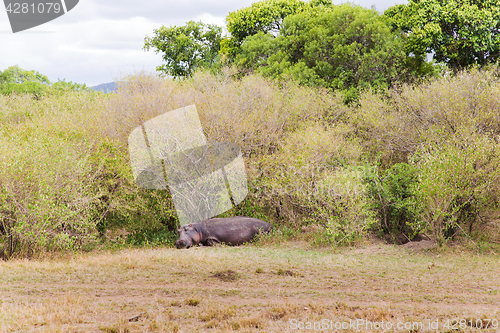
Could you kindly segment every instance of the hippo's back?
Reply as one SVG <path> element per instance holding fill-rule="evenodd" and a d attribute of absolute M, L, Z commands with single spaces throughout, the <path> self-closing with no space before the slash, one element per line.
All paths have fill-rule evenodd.
<path fill-rule="evenodd" d="M 269 223 L 256 218 L 237 216 L 238 217 L 222 218 L 217 218 L 206 220 L 202 222 L 211 237 L 215 238 L 219 242 L 233 245 L 237 245 L 251 241 L 254 236 L 260 232 L 266 233 L 272 229 L 272 225 Z"/>

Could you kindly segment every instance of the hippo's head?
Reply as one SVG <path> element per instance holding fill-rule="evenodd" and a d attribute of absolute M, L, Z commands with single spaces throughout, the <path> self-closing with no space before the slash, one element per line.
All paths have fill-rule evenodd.
<path fill-rule="evenodd" d="M 188 248 L 196 245 L 201 241 L 202 235 L 201 231 L 197 230 L 196 226 L 192 225 L 193 224 L 189 224 L 181 227 L 178 231 L 179 235 L 179 239 L 174 242 L 175 246 L 179 249 L 184 248 Z"/>

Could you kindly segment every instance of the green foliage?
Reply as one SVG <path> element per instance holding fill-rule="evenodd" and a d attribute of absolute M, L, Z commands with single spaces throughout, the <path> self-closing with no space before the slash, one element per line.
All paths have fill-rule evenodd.
<path fill-rule="evenodd" d="M 72 91 L 75 92 L 79 92 L 84 91 L 91 92 L 91 89 L 84 84 L 81 84 L 75 83 L 71 81 L 67 82 L 63 79 L 64 80 L 59 80 L 51 85 L 53 95 L 54 94 L 61 94 Z"/>
<path fill-rule="evenodd" d="M 420 181 L 415 185 L 413 190 L 422 209 L 421 214 L 424 220 L 428 222 L 428 227 L 438 241 L 442 240 L 446 231 L 460 224 L 470 223 L 470 228 L 478 217 L 477 212 L 496 205 L 499 197 L 497 184 L 500 179 L 500 170 L 498 166 L 500 162 L 500 152 L 498 143 L 485 137 L 480 138 L 468 138 L 437 146 L 429 144 L 412 157 L 420 172 Z"/>
<path fill-rule="evenodd" d="M 264 220 L 268 220 L 268 216 L 265 215 L 262 209 L 260 200 L 259 199 L 259 193 L 248 193 L 247 197 L 240 203 L 231 209 L 217 217 L 223 217 L 244 216 L 258 218 Z M 255 190 L 254 186 L 250 185 L 249 188 Z"/>
<path fill-rule="evenodd" d="M 165 245 L 173 247 L 175 241 L 178 237 L 176 232 L 173 231 L 166 227 L 159 229 L 151 229 L 145 228 L 139 229 L 128 235 L 125 240 L 125 243 L 135 246 L 156 245 Z"/>
<path fill-rule="evenodd" d="M 409 61 L 403 51 L 403 42 L 399 35 L 391 32 L 385 21 L 376 11 L 349 4 L 338 6 L 330 6 L 307 10 L 295 15 L 288 16 L 282 23 L 280 33 L 277 37 L 261 32 L 246 38 L 241 45 L 241 51 L 236 60 L 238 65 L 248 70 L 255 70 L 263 75 L 277 79 L 295 79 L 302 84 L 326 87 L 330 89 L 343 91 L 347 102 L 358 99 L 360 91 L 371 89 L 375 91 L 384 91 L 396 82 L 411 79 L 411 71 L 406 68 Z"/>
<path fill-rule="evenodd" d="M 39 99 L 49 91 L 50 82 L 47 77 L 33 70 L 31 71 L 24 70 L 16 66 L 12 66 L 0 73 L 0 94 L 8 95 L 14 93 L 20 94 L 24 93 L 28 93 L 33 95 L 35 99 Z"/>
<path fill-rule="evenodd" d="M 291 241 L 298 238 L 300 233 L 297 229 L 289 227 L 285 225 L 282 225 L 277 228 L 273 227 L 272 231 L 266 234 L 258 234 L 255 236 L 254 243 L 257 244 L 277 244 Z"/>
<path fill-rule="evenodd" d="M 390 18 L 394 29 L 400 29 L 407 34 L 406 51 L 415 55 L 424 55 L 428 53 L 433 53 L 433 57 L 436 61 L 447 63 L 453 70 L 458 70 L 473 64 L 483 65 L 496 62 L 500 54 L 500 0 L 465 0 L 461 1 L 455 0 L 446 1 L 438 0 L 411 0 L 405 5 L 397 5 L 387 9 L 384 15 Z"/>
<path fill-rule="evenodd" d="M 51 83 L 46 76 L 40 73 L 33 70 L 31 71 L 24 70 L 17 66 L 12 66 L 3 71 L 0 75 L 0 84 L 20 84 L 28 82 L 36 82 L 47 85 Z"/>
<path fill-rule="evenodd" d="M 389 232 L 395 236 L 402 233 L 411 239 L 424 228 L 419 221 L 419 213 L 415 198 L 415 188 L 418 181 L 418 170 L 410 164 L 404 163 L 397 163 L 380 173 L 377 167 L 367 167 L 363 176 L 363 180 L 367 185 L 367 195 L 371 200 L 373 209 L 377 212 L 380 220 L 380 229 L 385 232 Z"/>
<path fill-rule="evenodd" d="M 498 208 L 500 189 L 498 178 L 498 139 L 500 132 L 500 123 L 497 110 L 500 106 L 497 98 L 500 88 L 498 81 L 498 67 L 488 69 L 463 71 L 459 75 L 436 79 L 418 86 L 404 86 L 393 92 L 390 99 L 383 99 L 375 95 L 365 94 L 360 101 L 360 106 L 348 113 L 348 121 L 352 126 L 352 133 L 361 139 L 365 148 L 364 157 L 374 162 L 380 159 L 385 169 L 389 169 L 394 163 L 411 161 L 418 174 L 418 181 L 410 187 L 416 201 L 416 221 L 420 221 L 425 230 L 431 233 L 438 239 L 444 238 L 447 230 L 459 227 L 470 232 L 472 226 L 480 220 L 479 215 Z"/>
<path fill-rule="evenodd" d="M 276 34 L 280 31 L 283 20 L 288 16 L 298 13 L 304 10 L 308 7 L 307 3 L 300 0 L 267 0 L 254 3 L 249 7 L 243 8 L 233 12 L 229 13 L 226 19 L 228 31 L 231 33 L 231 37 L 239 46 L 246 37 L 254 35 L 259 32 Z"/>
<path fill-rule="evenodd" d="M 0 248 L 0 253 L 6 258 L 22 255 L 30 256 L 35 252 L 45 249 L 77 249 L 83 242 L 92 240 L 95 236 L 95 224 L 90 215 L 92 202 L 96 194 L 93 184 L 96 175 L 88 161 L 91 153 L 91 143 L 83 141 L 77 142 L 44 133 L 42 129 L 28 127 L 25 131 L 26 136 L 6 137 L 1 138 L 0 181 Z"/>
<path fill-rule="evenodd" d="M 34 71 L 23 70 L 17 66 L 12 66 L 0 73 L 0 94 L 6 95 L 15 94 L 28 94 L 32 95 L 34 99 L 39 100 L 43 97 L 49 95 L 60 95 L 67 92 L 88 90 L 85 84 L 79 84 L 71 82 L 67 82 L 64 80 L 51 84 L 47 77 L 38 72 Z"/>
<path fill-rule="evenodd" d="M 220 47 L 222 29 L 214 25 L 205 24 L 200 22 L 189 21 L 185 26 L 162 27 L 154 30 L 154 37 L 145 37 L 144 50 L 154 49 L 156 53 L 162 53 L 163 60 L 167 63 L 157 67 L 157 71 L 176 77 L 189 77 L 197 68 L 204 67 L 212 67 L 217 58 Z"/>
<path fill-rule="evenodd" d="M 49 86 L 42 84 L 38 82 L 24 82 L 19 84 L 15 84 L 9 83 L 0 85 L 0 93 L 5 95 L 9 95 L 14 93 L 17 94 L 30 94 L 37 100 L 41 99 L 45 95 L 49 92 Z"/>

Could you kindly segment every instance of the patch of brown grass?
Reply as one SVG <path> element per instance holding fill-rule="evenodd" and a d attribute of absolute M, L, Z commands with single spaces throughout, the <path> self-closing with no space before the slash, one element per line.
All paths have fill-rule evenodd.
<path fill-rule="evenodd" d="M 200 304 L 200 300 L 196 298 L 190 298 L 185 300 L 185 304 L 191 306 L 198 306 Z"/>
<path fill-rule="evenodd" d="M 220 279 L 222 281 L 226 282 L 230 282 L 238 280 L 240 276 L 238 273 L 232 270 L 227 270 L 225 271 L 217 272 L 212 275 L 212 277 Z"/>
<path fill-rule="evenodd" d="M 235 306 L 220 306 L 219 304 L 215 303 L 211 305 L 207 311 L 199 314 L 199 319 L 205 322 L 206 322 L 213 320 L 220 321 L 226 320 L 232 317 L 235 313 Z"/>
<path fill-rule="evenodd" d="M 294 276 L 296 275 L 293 271 L 289 270 L 284 270 L 280 268 L 279 270 L 278 268 L 277 275 L 284 276 Z"/>
<path fill-rule="evenodd" d="M 290 320 L 315 322 L 324 319 L 339 321 L 362 319 L 374 322 L 396 322 L 452 319 L 457 318 L 478 319 L 499 318 L 500 277 L 498 273 L 500 262 L 498 255 L 482 255 L 457 249 L 440 252 L 412 253 L 394 245 L 377 244 L 377 252 L 354 248 L 332 251 L 291 246 L 290 249 L 247 246 L 236 247 L 196 248 L 184 251 L 173 249 L 122 250 L 114 253 L 106 252 L 89 254 L 38 261 L 16 260 L 0 263 L 0 332 L 16 331 L 127 332 L 191 332 L 196 331 L 285 332 L 290 330 Z M 231 282 L 230 289 L 211 272 L 235 272 L 249 278 L 240 278 Z M 279 269 L 300 272 L 304 276 L 299 279 L 275 274 Z M 130 317 L 144 313 L 137 321 L 129 322 Z M 256 268 L 260 268 L 265 273 L 255 274 Z M 435 263 L 435 268 L 429 269 L 429 263 Z M 210 267 L 214 270 L 208 273 L 206 267 Z"/>

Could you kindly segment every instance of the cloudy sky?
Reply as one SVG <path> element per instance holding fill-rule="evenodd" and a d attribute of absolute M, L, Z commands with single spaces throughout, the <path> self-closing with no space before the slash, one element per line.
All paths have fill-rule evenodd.
<path fill-rule="evenodd" d="M 113 81 L 125 75 L 143 70 L 154 73 L 156 66 L 161 65 L 161 57 L 152 51 L 146 52 L 142 50 L 145 36 L 152 36 L 153 30 L 162 26 L 182 25 L 191 20 L 225 26 L 224 20 L 228 13 L 250 5 L 258 0 L 147 0 L 143 1 L 131 0 L 80 0 L 76 7 L 63 16 L 47 23 L 22 32 L 12 33 L 6 10 L 0 7 L 0 71 L 5 70 L 8 66 L 17 65 L 26 70 L 36 70 L 45 75 L 52 81 L 63 79 L 92 86 Z M 406 3 L 406 0 L 355 0 L 350 2 L 366 7 L 374 7 L 380 12 L 397 3 Z M 347 1 L 341 0 L 334 0 L 335 5 Z"/>

